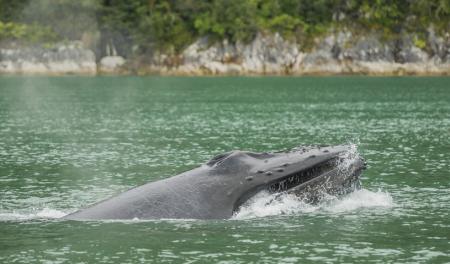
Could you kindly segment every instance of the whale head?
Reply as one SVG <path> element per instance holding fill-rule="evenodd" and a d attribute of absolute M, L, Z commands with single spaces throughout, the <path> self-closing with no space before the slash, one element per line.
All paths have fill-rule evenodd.
<path fill-rule="evenodd" d="M 264 190 L 270 193 L 294 193 L 311 201 L 318 200 L 319 191 L 330 193 L 345 192 L 354 184 L 359 182 L 359 175 L 366 165 L 363 159 L 357 155 L 351 155 L 352 147 L 348 145 L 340 145 L 336 146 L 301 146 L 291 150 L 267 153 L 260 153 L 245 151 L 233 151 L 217 155 L 206 163 L 209 168 L 209 174 L 225 184 L 221 185 L 226 189 L 226 199 L 234 202 L 233 210 L 235 210 L 246 201 L 257 193 Z"/>

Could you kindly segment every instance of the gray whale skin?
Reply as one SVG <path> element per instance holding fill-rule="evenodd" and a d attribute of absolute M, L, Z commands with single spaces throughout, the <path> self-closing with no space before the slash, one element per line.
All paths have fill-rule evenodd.
<path fill-rule="evenodd" d="M 271 193 L 293 193 L 311 201 L 318 201 L 323 193 L 334 194 L 342 194 L 359 187 L 359 177 L 365 166 L 364 160 L 358 156 L 352 159 L 343 159 L 350 149 L 349 145 L 323 146 L 321 147 L 301 146 L 288 151 L 269 153 L 257 153 L 245 151 L 233 151 L 218 155 L 199 167 L 169 178 L 145 184 L 63 217 L 70 220 L 158 219 L 229 219 L 243 203 L 260 191 L 266 190 Z"/>

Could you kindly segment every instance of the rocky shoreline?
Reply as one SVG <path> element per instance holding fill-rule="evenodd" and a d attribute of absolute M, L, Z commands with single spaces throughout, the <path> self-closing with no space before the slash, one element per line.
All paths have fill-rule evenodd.
<path fill-rule="evenodd" d="M 400 40 L 386 41 L 379 35 L 374 33 L 363 35 L 344 30 L 334 32 L 314 41 L 313 47 L 303 52 L 300 44 L 283 39 L 279 34 L 259 34 L 249 43 L 230 43 L 226 40 L 211 44 L 206 37 L 198 39 L 179 54 L 171 55 L 156 53 L 146 58 L 144 64 L 136 59 L 126 59 L 118 55 L 96 58 L 94 51 L 83 47 L 81 41 L 55 45 L 51 48 L 37 47 L 13 48 L 0 48 L 0 74 L 27 74 L 60 75 L 68 74 L 81 75 L 120 74 L 146 75 L 150 74 L 167 75 L 327 75 L 355 74 L 366 75 L 450 75 L 450 35 L 438 36 L 430 29 L 424 46 L 420 49 L 416 44 L 417 36 L 405 34 Z"/>

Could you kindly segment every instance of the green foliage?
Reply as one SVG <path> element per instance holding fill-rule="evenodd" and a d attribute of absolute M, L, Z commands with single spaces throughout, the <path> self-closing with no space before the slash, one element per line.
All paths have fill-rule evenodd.
<path fill-rule="evenodd" d="M 426 40 L 425 40 L 421 38 L 416 37 L 414 40 L 414 45 L 419 48 L 424 49 L 426 46 Z"/>
<path fill-rule="evenodd" d="M 256 8 L 255 3 L 251 1 L 231 0 L 217 0 L 207 7 L 204 13 L 195 18 L 194 23 L 194 27 L 200 35 L 208 35 L 216 39 L 228 39 L 234 42 L 237 41 L 250 41 L 256 34 L 258 29 L 255 18 Z"/>
<path fill-rule="evenodd" d="M 75 1 L 71 0 L 30 0 L 28 4 L 21 10 L 21 15 L 16 22 L 31 24 L 38 24 L 45 27 L 49 27 L 62 38 L 67 39 L 81 39 L 83 34 L 82 33 L 95 31 L 97 27 L 97 20 L 96 15 L 100 5 L 99 0 L 79 0 Z"/>
<path fill-rule="evenodd" d="M 57 40 L 57 35 L 48 27 L 44 27 L 37 25 L 33 24 L 29 25 L 25 24 L 21 24 L 10 22 L 4 23 L 0 21 L 0 40 L 14 40 L 26 43 L 33 44 L 47 43 L 51 43 Z"/>
<path fill-rule="evenodd" d="M 174 12 L 169 4 L 162 2 L 148 8 L 140 8 L 138 11 L 138 15 L 143 18 L 138 24 L 138 28 L 134 33 L 134 39 L 145 48 L 152 48 L 154 45 L 158 50 L 171 51 L 175 51 L 177 52 L 192 42 L 192 34 L 189 30 L 188 25 L 184 22 L 179 13 Z"/>
<path fill-rule="evenodd" d="M 266 23 L 268 29 L 274 32 L 278 32 L 284 36 L 289 38 L 295 36 L 296 31 L 301 29 L 303 30 L 308 28 L 306 23 L 304 23 L 301 19 L 285 14 L 281 14 L 267 21 L 267 25 Z"/>
<path fill-rule="evenodd" d="M 21 12 L 28 4 L 30 0 L 0 0 L 0 21 L 6 22 L 10 22 L 15 20 L 19 17 Z"/>
<path fill-rule="evenodd" d="M 45 38 L 56 39 L 55 34 L 62 39 L 80 39 L 84 36 L 101 35 L 100 49 L 113 42 L 123 56 L 133 52 L 137 55 L 160 51 L 178 53 L 200 36 L 208 36 L 213 42 L 227 39 L 232 42 L 252 40 L 259 31 L 278 32 L 287 38 L 296 39 L 304 46 L 308 46 L 314 38 L 326 32 L 331 28 L 348 27 L 361 31 L 372 30 L 384 33 L 385 38 L 396 38 L 404 32 L 412 32 L 421 37 L 415 41 L 415 45 L 422 48 L 426 45 L 425 41 L 426 29 L 431 25 L 441 34 L 448 32 L 450 25 L 450 0 L 273 0 L 84 0 L 0 0 L 0 21 L 3 21 L 0 38 L 23 39 L 29 41 L 38 41 Z"/>

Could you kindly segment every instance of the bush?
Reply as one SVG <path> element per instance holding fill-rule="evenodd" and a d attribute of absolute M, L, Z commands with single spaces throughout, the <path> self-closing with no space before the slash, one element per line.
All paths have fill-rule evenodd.
<path fill-rule="evenodd" d="M 425 37 L 428 28 L 431 24 L 439 35 L 447 33 L 450 26 L 450 0 L 313 0 L 210 0 L 206 1 L 186 0 L 82 0 L 78 1 L 64 0 L 0 0 L 0 21 L 3 21 L 0 31 L 0 38 L 19 40 L 27 42 L 52 41 L 58 36 L 62 39 L 79 40 L 87 32 L 93 33 L 100 32 L 99 51 L 106 50 L 105 46 L 114 46 L 120 54 L 126 56 L 134 52 L 138 55 L 156 51 L 179 52 L 198 37 L 207 36 L 213 41 L 221 41 L 226 39 L 232 42 L 241 41 L 251 41 L 259 31 L 278 32 L 285 37 L 295 39 L 305 48 L 313 39 L 333 28 L 348 27 L 361 32 L 371 30 L 382 32 L 386 39 L 395 39 L 405 32 Z M 415 42 L 418 47 L 424 47 L 422 37 Z"/>
<path fill-rule="evenodd" d="M 205 11 L 197 16 L 194 21 L 194 26 L 199 35 L 208 35 L 217 40 L 227 39 L 233 42 L 240 41 L 246 42 L 252 40 L 258 31 L 256 20 L 256 15 L 257 7 L 253 1 L 229 0 L 216 0 L 206 7 Z"/>
<path fill-rule="evenodd" d="M 47 27 L 43 27 L 38 25 L 32 24 L 31 25 L 9 22 L 5 23 L 0 21 L 0 40 L 12 40 L 30 44 L 36 44 L 43 43 L 41 44 L 52 43 L 58 39 L 57 35 L 53 32 L 51 28 Z"/>

